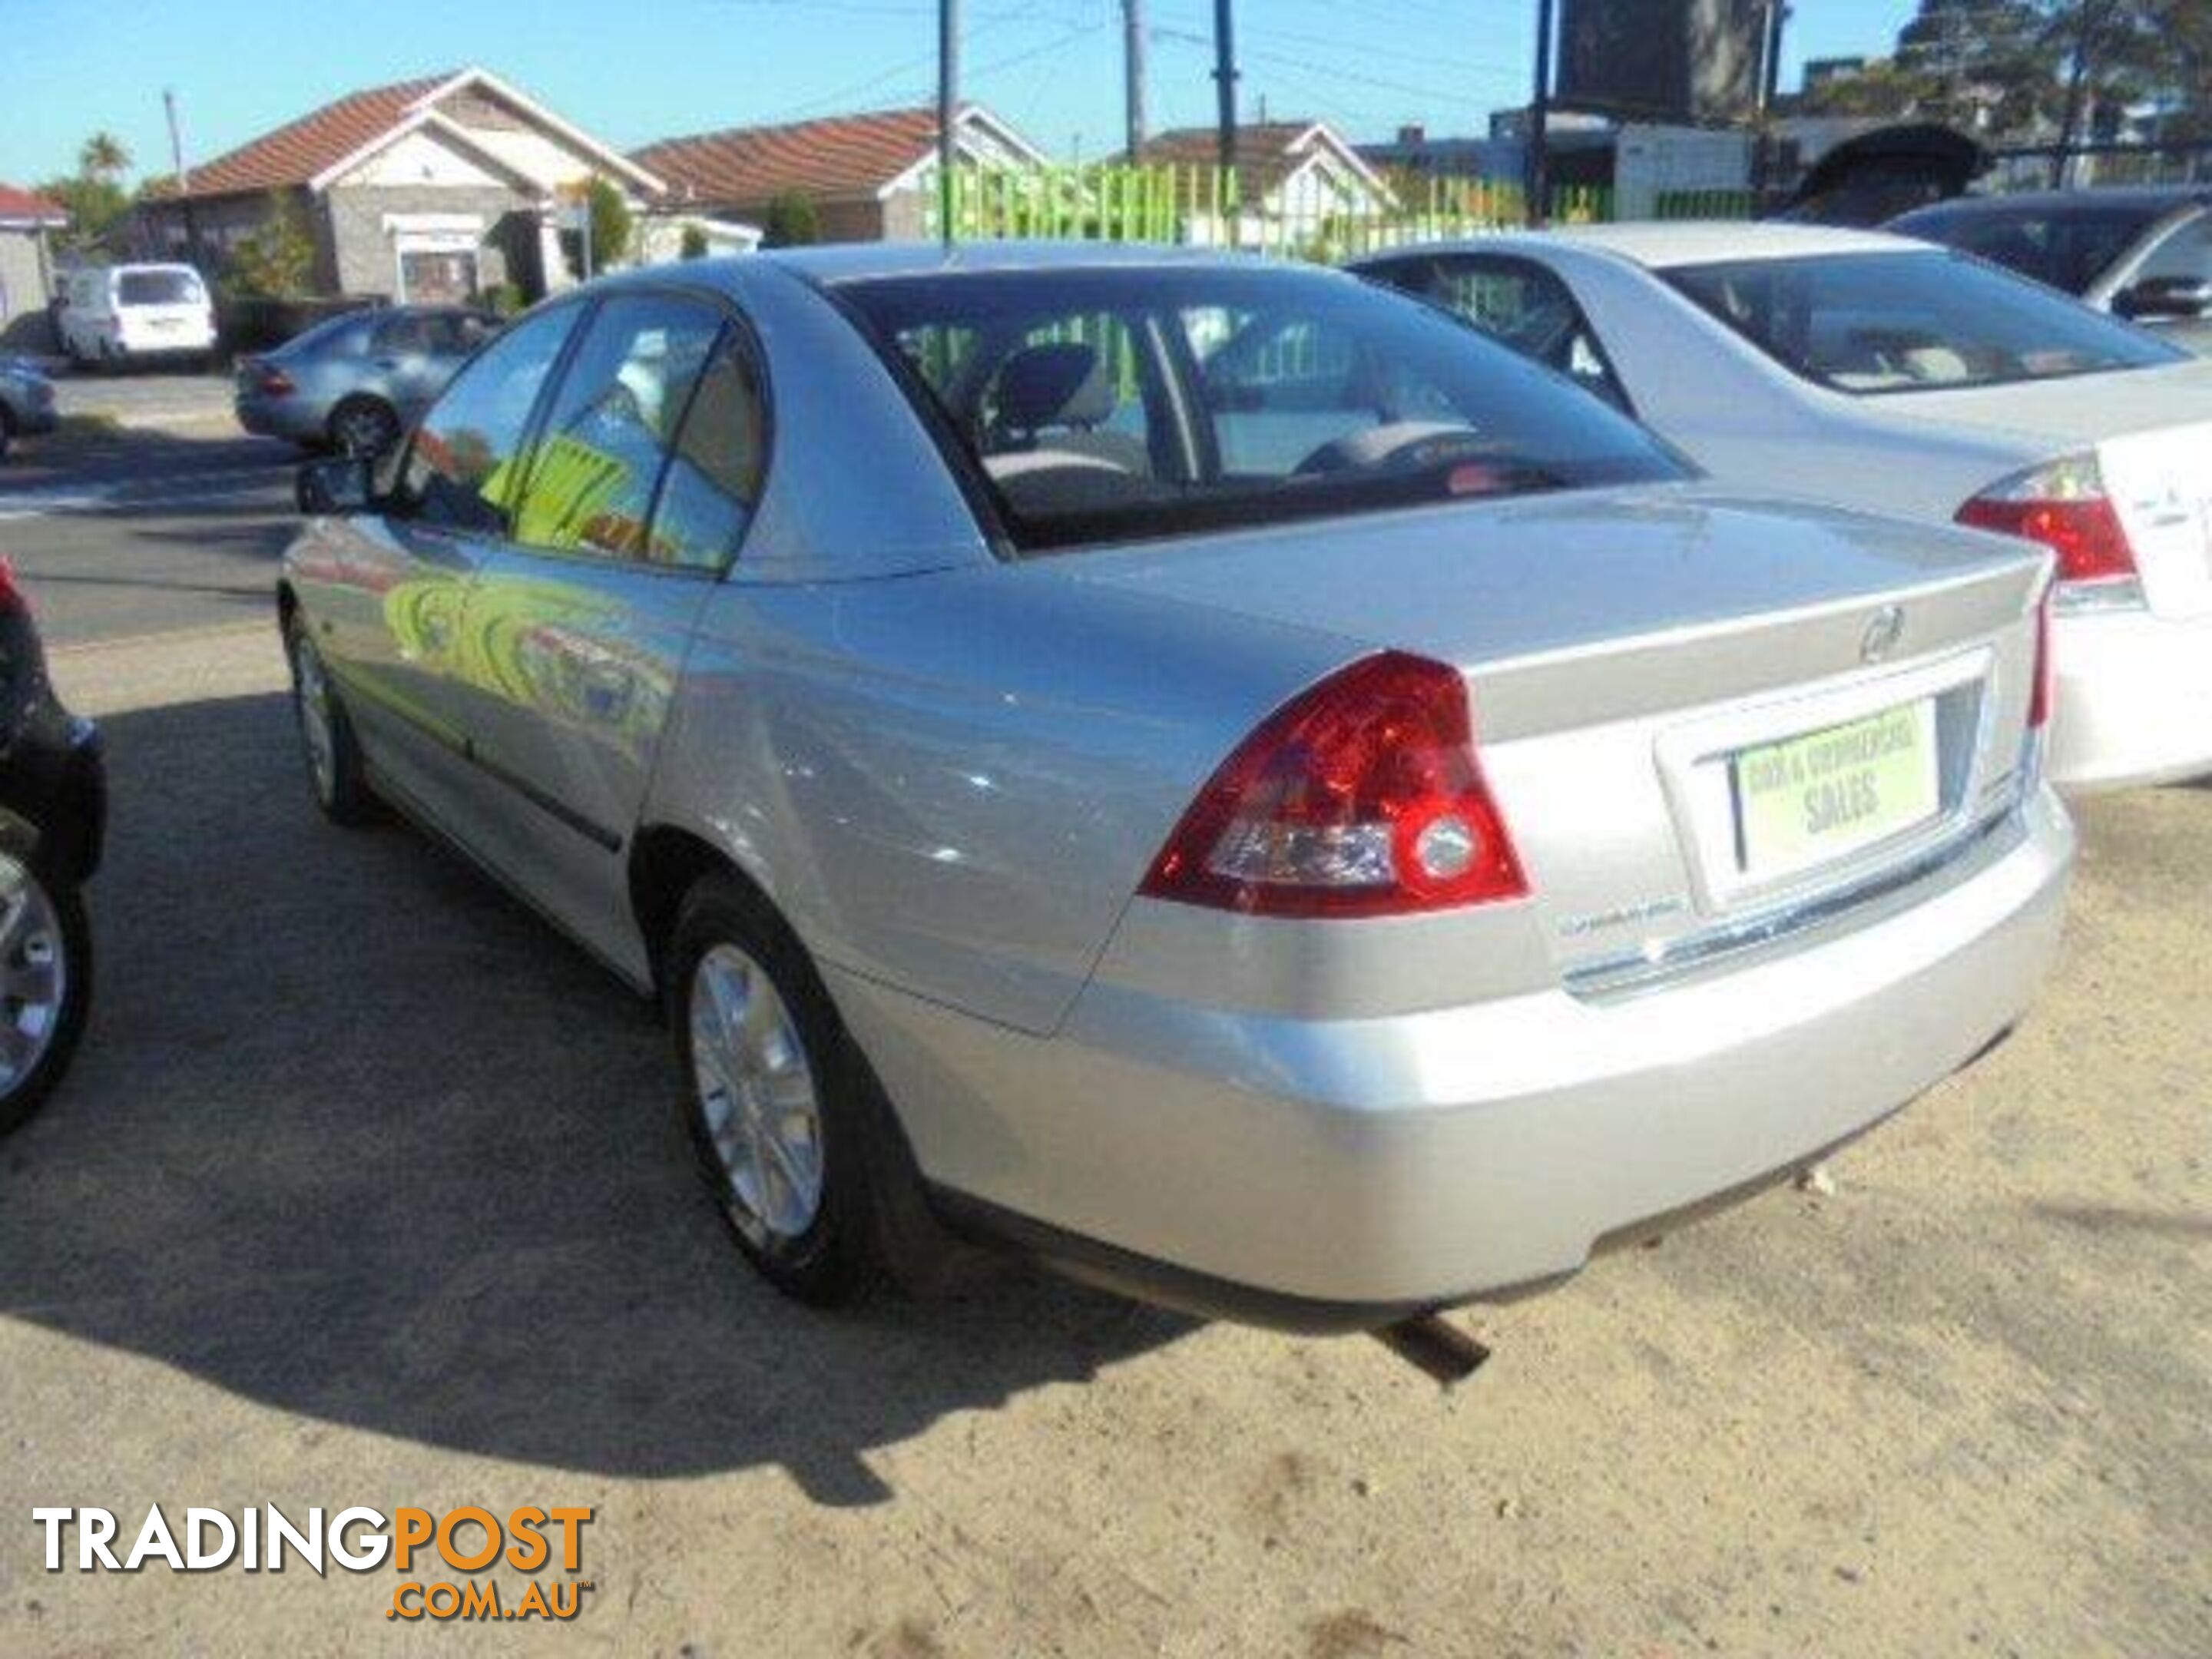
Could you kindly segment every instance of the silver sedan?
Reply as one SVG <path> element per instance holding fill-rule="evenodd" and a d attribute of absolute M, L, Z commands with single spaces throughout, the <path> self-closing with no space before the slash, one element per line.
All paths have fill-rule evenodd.
<path fill-rule="evenodd" d="M 1332 272 L 1124 250 L 874 246 L 626 273 L 538 308 L 478 355 L 385 465 L 315 462 L 301 484 L 313 518 L 284 558 L 279 598 L 308 771 L 323 811 L 351 823 L 380 796 L 454 842 L 665 1010 L 699 1163 L 744 1253 L 785 1291 L 828 1302 L 912 1263 L 943 1224 L 1006 1240 L 1146 1296 L 1293 1326 L 1356 1328 L 1572 1273 L 1599 1247 L 1817 1158 L 1968 1061 L 2021 1017 L 2057 945 L 2074 836 L 2043 776 L 2042 549 L 1713 489 L 1640 428 L 1431 310 Z"/>
<path fill-rule="evenodd" d="M 1642 224 L 1403 249 L 1360 264 L 1362 272 L 1433 300 L 1634 412 L 1723 482 L 2026 537 L 2051 547 L 2058 560 L 2055 662 L 2062 686 L 2051 768 L 2063 789 L 2087 791 L 2212 775 L 2212 364 L 1983 261 L 1880 233 L 1743 224 Z"/>
<path fill-rule="evenodd" d="M 401 307 L 343 314 L 309 327 L 270 352 L 240 358 L 234 371 L 234 413 L 245 431 L 346 454 L 374 457 L 392 447 L 463 362 L 498 326 L 494 319 L 465 309 L 440 307 Z"/>

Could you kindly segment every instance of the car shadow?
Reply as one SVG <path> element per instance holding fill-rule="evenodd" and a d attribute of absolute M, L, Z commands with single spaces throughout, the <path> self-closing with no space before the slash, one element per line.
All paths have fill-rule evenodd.
<path fill-rule="evenodd" d="M 265 695 L 125 714 L 106 720 L 115 804 L 108 861 L 93 890 L 100 994 L 76 1070 L 36 1121 L 0 1148 L 0 1315 L 153 1358 L 252 1399 L 325 1419 L 470 1452 L 605 1474 L 673 1476 L 776 1463 L 823 1504 L 864 1504 L 890 1496 L 862 1454 L 920 1432 L 948 1413 L 986 1407 L 1176 1340 L 1194 1324 L 1006 1264 L 947 1297 L 828 1316 L 788 1304 L 751 1279 L 696 1180 L 670 1102 L 673 1075 L 658 1024 L 643 1005 L 454 857 L 397 823 L 353 833 L 325 826 L 308 805 L 283 698 Z"/>

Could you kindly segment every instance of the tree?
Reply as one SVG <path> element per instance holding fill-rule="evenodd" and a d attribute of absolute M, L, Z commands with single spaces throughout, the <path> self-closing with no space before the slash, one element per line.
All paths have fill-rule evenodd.
<path fill-rule="evenodd" d="M 35 185 L 36 192 L 60 206 L 70 215 L 70 225 L 54 234 L 57 246 L 68 250 L 87 250 L 99 246 L 105 235 L 125 216 L 131 205 L 130 198 L 113 179 L 74 176 L 52 179 Z"/>
<path fill-rule="evenodd" d="M 231 255 L 227 272 L 232 287 L 241 295 L 275 299 L 297 298 L 309 290 L 316 251 L 295 198 L 289 192 L 271 192 L 267 216 L 255 231 L 238 244 Z"/>
<path fill-rule="evenodd" d="M 707 257 L 710 250 L 709 241 L 704 228 L 696 223 L 686 223 L 682 227 L 679 245 L 679 258 L 686 261 Z"/>
<path fill-rule="evenodd" d="M 628 261 L 634 231 L 633 218 L 626 201 L 617 188 L 603 178 L 594 176 L 586 189 L 590 211 L 592 268 L 595 275 Z"/>
<path fill-rule="evenodd" d="M 763 246 L 774 247 L 812 244 L 820 239 L 819 215 L 813 199 L 793 189 L 779 192 L 769 204 L 764 216 Z"/>
<path fill-rule="evenodd" d="M 112 180 L 130 168 L 133 160 L 127 148 L 111 132 L 102 130 L 91 134 L 81 147 L 78 160 L 79 176 L 89 179 Z"/>

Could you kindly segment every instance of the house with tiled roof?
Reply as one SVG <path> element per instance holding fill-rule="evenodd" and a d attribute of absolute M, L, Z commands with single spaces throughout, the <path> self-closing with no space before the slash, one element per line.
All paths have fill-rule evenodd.
<path fill-rule="evenodd" d="M 927 234 L 928 210 L 939 173 L 939 120 L 934 106 L 878 111 L 775 125 L 733 128 L 659 141 L 633 152 L 633 159 L 667 183 L 673 203 L 744 221 L 761 222 L 777 198 L 798 196 L 812 204 L 823 240 L 912 240 Z M 955 152 L 962 163 L 992 168 L 1036 167 L 1046 158 L 1024 137 L 987 109 L 973 104 L 962 106 L 956 120 Z"/>
<path fill-rule="evenodd" d="M 51 234 L 68 225 L 70 216 L 60 206 L 33 193 L 0 182 L 0 344 L 30 343 L 46 349 L 42 325 L 21 320 L 43 317 L 50 290 L 51 264 L 46 240 Z M 36 341 L 18 341 L 17 335 L 35 328 L 40 336 Z"/>
<path fill-rule="evenodd" d="M 1296 236 L 1320 234 L 1332 219 L 1366 216 L 1388 211 L 1395 205 L 1394 193 L 1382 176 L 1328 123 L 1319 121 L 1265 121 L 1242 125 L 1235 131 L 1238 197 L 1249 215 L 1267 219 L 1280 231 Z M 1206 173 L 1218 167 L 1220 154 L 1218 129 L 1210 126 L 1166 131 L 1146 142 L 1135 159 L 1144 166 L 1186 167 Z"/>
<path fill-rule="evenodd" d="M 652 208 L 665 193 L 659 176 L 480 67 L 350 93 L 157 186 L 138 210 L 146 251 L 219 272 L 233 251 L 289 201 L 314 241 L 319 290 L 406 301 L 465 301 L 509 283 L 531 299 L 569 284 L 574 276 L 560 237 L 565 199 L 594 177 L 608 179 L 637 208 Z"/>

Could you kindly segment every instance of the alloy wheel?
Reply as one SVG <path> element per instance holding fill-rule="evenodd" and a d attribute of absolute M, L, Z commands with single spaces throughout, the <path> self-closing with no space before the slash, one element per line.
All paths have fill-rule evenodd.
<path fill-rule="evenodd" d="M 813 1073 L 796 1020 L 766 971 L 743 948 L 723 941 L 702 954 L 693 975 L 689 1009 L 692 1068 L 702 1121 L 723 1180 L 726 1203 L 738 1228 L 757 1249 L 788 1243 L 806 1233 L 820 1211 L 823 1184 L 823 1119 Z"/>
<path fill-rule="evenodd" d="M 70 969 L 60 920 L 52 900 L 33 871 L 13 856 L 0 853 L 0 1099 L 12 1094 L 36 1071 L 58 1032 L 67 992 Z"/>

